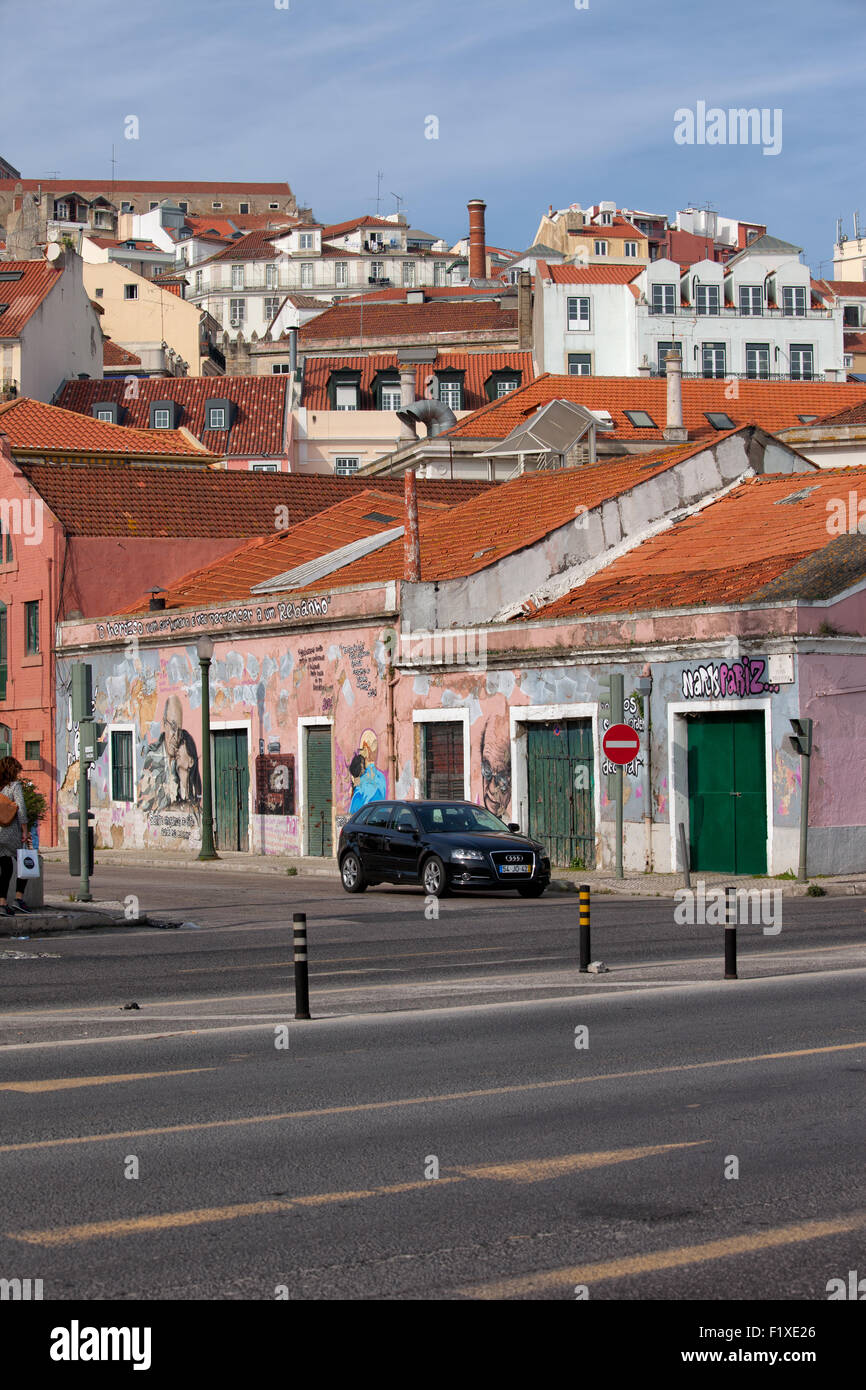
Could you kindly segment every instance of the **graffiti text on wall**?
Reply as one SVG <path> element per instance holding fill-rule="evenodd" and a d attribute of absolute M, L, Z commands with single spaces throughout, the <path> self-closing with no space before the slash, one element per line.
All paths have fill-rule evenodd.
<path fill-rule="evenodd" d="M 130 619 L 96 624 L 98 639 L 132 636 L 147 636 L 206 627 L 257 625 L 267 621 L 281 621 L 328 615 L 329 598 L 311 598 L 296 602 L 280 602 L 274 605 L 255 607 L 242 607 L 223 610 L 206 610 L 154 619 Z"/>
<path fill-rule="evenodd" d="M 371 659 L 369 650 L 362 641 L 350 644 L 341 644 L 340 650 L 343 655 L 348 657 L 357 688 L 366 692 L 371 699 L 377 695 L 377 689 L 372 672 Z"/>
<path fill-rule="evenodd" d="M 718 698 L 733 696 L 740 698 L 776 693 L 780 690 L 778 685 L 768 683 L 765 678 L 766 662 L 764 658 L 745 658 L 731 663 L 710 663 L 682 671 L 682 696 L 687 699 Z"/>

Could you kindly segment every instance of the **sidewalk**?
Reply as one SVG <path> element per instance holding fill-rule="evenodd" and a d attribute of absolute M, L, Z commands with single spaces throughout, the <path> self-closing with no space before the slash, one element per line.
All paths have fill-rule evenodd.
<path fill-rule="evenodd" d="M 199 870 L 205 872 L 249 872 L 281 876 L 300 875 L 340 880 L 335 860 L 287 855 L 267 855 L 222 851 L 217 861 L 199 861 L 193 856 L 162 851 L 98 849 L 96 853 L 96 868 L 118 867 Z M 606 870 L 597 871 L 555 869 L 550 891 L 576 892 L 581 884 L 588 884 L 594 893 L 644 897 L 671 897 L 683 884 L 683 875 L 630 873 L 619 879 Z M 787 897 L 806 896 L 810 884 L 821 887 L 827 896 L 866 895 L 866 873 L 817 878 L 804 885 L 792 879 L 764 877 L 754 878 L 692 872 L 691 878 L 693 890 L 701 881 L 709 888 L 731 884 L 745 890 L 778 889 Z M 47 863 L 67 863 L 66 848 L 42 848 L 40 852 Z"/>

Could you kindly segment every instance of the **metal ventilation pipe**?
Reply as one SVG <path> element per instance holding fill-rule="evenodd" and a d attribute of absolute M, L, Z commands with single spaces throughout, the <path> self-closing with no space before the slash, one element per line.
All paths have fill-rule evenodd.
<path fill-rule="evenodd" d="M 401 412 L 407 412 L 415 403 L 415 370 L 413 366 L 401 365 L 400 372 L 401 398 L 401 411 L 397 412 L 401 422 L 401 438 L 407 440 L 417 438 L 417 434 L 414 420 L 405 418 Z"/>
<path fill-rule="evenodd" d="M 441 401 L 424 399 L 397 411 L 398 419 L 411 428 L 413 438 L 417 436 L 416 424 L 420 421 L 426 425 L 428 438 L 440 435 L 457 423 L 457 419 L 452 409 Z"/>
<path fill-rule="evenodd" d="M 289 329 L 289 360 L 290 374 L 293 378 L 297 370 L 298 342 L 298 329 L 294 327 Z"/>
<path fill-rule="evenodd" d="M 671 442 L 685 442 L 689 437 L 683 423 L 682 392 L 682 357 L 679 351 L 668 351 L 665 361 L 667 394 L 666 407 L 666 423 L 663 434 L 665 440 Z"/>

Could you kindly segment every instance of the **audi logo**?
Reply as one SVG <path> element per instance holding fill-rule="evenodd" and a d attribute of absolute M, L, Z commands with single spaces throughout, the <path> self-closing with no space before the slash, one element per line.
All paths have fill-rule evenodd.
<path fill-rule="evenodd" d="M 506 857 L 506 861 L 510 863 L 519 863 L 523 862 L 523 856 L 519 854 L 508 854 Z"/>

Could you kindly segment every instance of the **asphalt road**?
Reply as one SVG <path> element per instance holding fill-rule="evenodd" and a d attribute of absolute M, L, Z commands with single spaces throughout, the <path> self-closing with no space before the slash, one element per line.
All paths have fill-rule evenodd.
<path fill-rule="evenodd" d="M 0 1275 L 43 1279 L 45 1299 L 511 1299 L 574 1299 L 577 1285 L 593 1300 L 827 1300 L 827 1281 L 866 1269 L 866 1196 L 863 1179 L 866 970 L 845 971 L 575 995 L 568 999 L 365 1015 L 274 1027 L 272 1023 L 120 1041 L 52 1042 L 3 1049 L 0 1088 Z M 197 937 L 140 935 L 136 969 L 148 949 L 174 974 L 180 961 L 195 957 Z M 397 945 L 410 926 L 388 919 Z M 465 934 L 496 929 L 466 922 Z M 373 923 L 360 929 L 374 945 Z"/>
<path fill-rule="evenodd" d="M 534 902 L 513 895 L 455 896 L 440 903 L 438 920 L 428 919 L 424 896 L 418 890 L 385 888 L 350 897 L 335 880 L 242 873 L 139 869 L 98 870 L 94 888 L 117 901 L 135 894 L 142 912 L 160 911 L 185 924 L 175 931 L 135 926 L 22 940 L 0 938 L 0 1044 L 175 1028 L 235 1026 L 257 1018 L 291 1016 L 293 1004 L 292 911 L 307 913 L 312 1007 L 318 1017 L 471 1003 L 572 997 L 576 991 L 617 992 L 719 978 L 723 972 L 722 931 L 718 926 L 677 925 L 672 900 L 597 896 L 593 902 L 593 953 L 610 967 L 598 977 L 578 974 L 577 896 L 552 893 Z M 768 935 L 756 924 L 739 929 L 740 974 L 745 978 L 866 965 L 866 905 L 862 898 L 785 898 L 779 934 Z M 48 890 L 68 889 L 70 881 L 59 866 L 49 866 Z M 27 935 L 26 918 L 15 929 Z"/>

